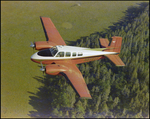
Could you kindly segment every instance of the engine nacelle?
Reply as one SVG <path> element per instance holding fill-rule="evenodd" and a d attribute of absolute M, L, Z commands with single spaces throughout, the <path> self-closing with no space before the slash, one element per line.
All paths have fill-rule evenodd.
<path fill-rule="evenodd" d="M 53 75 L 57 75 L 61 72 L 64 72 L 68 70 L 68 68 L 63 65 L 53 64 L 49 65 L 48 65 L 44 68 L 46 68 L 46 74 Z"/>
<path fill-rule="evenodd" d="M 35 43 L 35 49 L 37 50 L 41 50 L 53 47 L 53 46 L 57 46 L 56 45 L 54 42 L 46 41 L 38 41 L 36 42 Z"/>

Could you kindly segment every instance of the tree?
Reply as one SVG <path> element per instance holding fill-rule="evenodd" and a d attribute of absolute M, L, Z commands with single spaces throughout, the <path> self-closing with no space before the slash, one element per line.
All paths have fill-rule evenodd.
<path fill-rule="evenodd" d="M 142 110 L 141 108 L 139 113 L 137 113 L 137 118 L 143 118 L 142 114 Z"/>
<path fill-rule="evenodd" d="M 61 112 L 60 110 L 58 116 L 61 117 L 63 116 L 62 110 Z"/>
<path fill-rule="evenodd" d="M 100 68 L 98 66 L 96 73 L 96 79 L 99 79 L 100 77 Z"/>
<path fill-rule="evenodd" d="M 85 63 L 85 76 L 88 76 L 90 71 L 90 67 L 88 63 Z"/>
<path fill-rule="evenodd" d="M 85 109 L 82 105 L 82 102 L 79 100 L 75 105 L 76 116 L 77 118 L 81 117 L 79 118 L 83 117 L 83 116 L 85 113 Z"/>
<path fill-rule="evenodd" d="M 134 93 L 138 91 L 140 87 L 139 88 L 140 84 L 139 86 L 139 80 L 137 78 L 134 83 L 131 91 L 133 92 L 131 93 Z"/>
<path fill-rule="evenodd" d="M 96 73 L 98 61 L 97 60 L 92 62 L 93 66 L 93 73 Z"/>
<path fill-rule="evenodd" d="M 65 116 L 65 118 L 68 118 L 69 117 L 69 113 L 70 112 L 66 111 Z"/>
<path fill-rule="evenodd" d="M 137 78 L 137 68 L 135 68 L 132 74 L 131 81 L 129 82 L 134 83 Z"/>
<path fill-rule="evenodd" d="M 123 96 L 128 98 L 130 93 L 130 91 L 127 87 L 126 85 L 125 85 L 122 91 L 122 94 L 125 95 Z"/>
<path fill-rule="evenodd" d="M 109 84 L 108 85 L 106 84 L 105 88 L 102 90 L 104 90 L 101 98 L 103 102 L 104 101 L 107 101 L 108 99 L 108 97 L 110 93 L 110 88 L 111 88 Z"/>
<path fill-rule="evenodd" d="M 97 101 L 95 107 L 95 111 L 97 112 L 98 111 L 101 100 L 101 95 L 99 95 L 97 99 Z"/>
<path fill-rule="evenodd" d="M 81 73 L 83 74 L 85 70 L 85 65 L 82 63 L 80 67 Z"/>
<path fill-rule="evenodd" d="M 124 107 L 121 117 L 123 118 L 127 117 L 126 116 L 127 109 L 125 108 Z"/>
<path fill-rule="evenodd" d="M 109 110 L 108 107 L 106 103 L 106 101 L 104 101 L 103 103 L 102 101 L 101 108 L 100 107 L 101 111 L 102 112 L 103 112 L 106 116 Z"/>
<path fill-rule="evenodd" d="M 119 102 L 119 97 L 115 97 L 113 105 L 113 107 L 116 107 Z"/>
<path fill-rule="evenodd" d="M 88 118 L 92 117 L 92 111 L 93 110 L 89 109 L 88 114 Z"/>
<path fill-rule="evenodd" d="M 89 41 L 88 37 L 86 37 L 86 47 L 89 47 L 90 45 L 90 39 Z"/>
<path fill-rule="evenodd" d="M 54 108 L 52 112 L 52 115 L 57 116 L 59 113 L 57 109 L 58 108 Z"/>

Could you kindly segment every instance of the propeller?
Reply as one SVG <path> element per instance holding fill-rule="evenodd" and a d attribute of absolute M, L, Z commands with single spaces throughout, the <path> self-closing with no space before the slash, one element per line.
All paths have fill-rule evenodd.
<path fill-rule="evenodd" d="M 35 42 L 32 43 L 32 41 L 30 47 L 35 48 Z"/>
<path fill-rule="evenodd" d="M 44 68 L 42 63 L 41 61 L 41 66 L 42 68 L 39 70 L 43 72 L 43 76 L 45 72 L 45 66 Z"/>
<path fill-rule="evenodd" d="M 34 48 L 33 49 L 33 53 L 34 52 L 35 46 L 35 40 L 33 43 L 32 41 L 30 47 Z"/>

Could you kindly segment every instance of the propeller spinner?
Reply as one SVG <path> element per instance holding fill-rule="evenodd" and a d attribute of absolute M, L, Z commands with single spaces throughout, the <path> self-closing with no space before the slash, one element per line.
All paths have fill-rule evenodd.
<path fill-rule="evenodd" d="M 32 43 L 32 41 L 30 47 L 34 48 L 35 47 L 35 43 Z"/>

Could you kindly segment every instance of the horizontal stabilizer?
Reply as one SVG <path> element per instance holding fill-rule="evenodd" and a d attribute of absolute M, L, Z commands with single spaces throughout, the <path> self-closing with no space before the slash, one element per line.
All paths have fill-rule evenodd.
<path fill-rule="evenodd" d="M 125 66 L 125 65 L 122 61 L 118 55 L 104 55 L 109 59 L 117 66 Z"/>
<path fill-rule="evenodd" d="M 108 39 L 103 38 L 99 38 L 100 42 L 102 48 L 104 48 L 108 47 L 109 43 Z"/>

